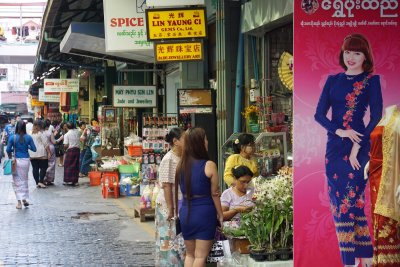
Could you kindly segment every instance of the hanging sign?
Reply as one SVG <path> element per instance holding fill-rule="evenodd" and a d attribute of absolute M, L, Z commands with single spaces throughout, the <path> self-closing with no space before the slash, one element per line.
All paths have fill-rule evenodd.
<path fill-rule="evenodd" d="M 203 59 L 203 53 L 202 42 L 185 42 L 183 43 L 156 43 L 154 51 L 155 53 L 155 58 L 158 63 L 176 61 L 194 61 Z"/>
<path fill-rule="evenodd" d="M 44 92 L 79 92 L 79 79 L 44 79 Z"/>
<path fill-rule="evenodd" d="M 187 106 L 211 106 L 213 105 L 212 100 L 212 93 L 211 89 L 178 89 L 178 101 L 180 107 Z"/>
<path fill-rule="evenodd" d="M 44 102 L 38 101 L 38 99 L 36 99 L 32 98 L 31 101 L 31 106 L 34 107 L 39 107 L 44 106 Z"/>
<path fill-rule="evenodd" d="M 39 88 L 39 101 L 48 102 L 60 102 L 60 93 L 45 93 L 43 88 Z"/>
<path fill-rule="evenodd" d="M 105 38 L 106 52 L 131 51 L 144 50 L 153 50 L 153 44 L 147 41 L 147 37 L 145 17 L 145 10 L 146 6 L 145 1 L 119 0 L 103 0 L 104 12 Z"/>
<path fill-rule="evenodd" d="M 147 0 L 146 3 L 147 6 L 151 6 L 151 7 L 155 6 L 159 7 L 164 6 L 162 7 L 169 6 L 174 6 L 193 5 L 204 5 L 206 1 L 202 0 Z"/>
<path fill-rule="evenodd" d="M 149 41 L 167 39 L 199 38 L 203 38 L 206 37 L 206 24 L 205 8 L 197 8 L 193 9 L 146 9 L 146 23 Z"/>
<path fill-rule="evenodd" d="M 133 86 L 113 85 L 113 106 L 116 107 L 156 107 L 156 86 Z"/>

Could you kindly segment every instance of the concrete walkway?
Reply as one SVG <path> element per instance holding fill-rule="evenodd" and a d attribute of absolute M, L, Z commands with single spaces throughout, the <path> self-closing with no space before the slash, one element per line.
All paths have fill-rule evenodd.
<path fill-rule="evenodd" d="M 35 188 L 34 180 L 30 170 L 30 206 L 21 210 L 15 208 L 16 203 L 11 176 L 3 176 L 1 167 L 0 185 L 0 266 L 154 266 L 154 221 L 151 220 L 141 223 L 138 218 L 134 218 L 134 203 L 138 201 L 137 197 L 127 197 L 116 199 L 102 199 L 100 186 L 91 187 L 87 178 L 80 179 L 78 187 L 62 186 L 63 168 L 57 167 L 55 185 L 44 189 Z"/>

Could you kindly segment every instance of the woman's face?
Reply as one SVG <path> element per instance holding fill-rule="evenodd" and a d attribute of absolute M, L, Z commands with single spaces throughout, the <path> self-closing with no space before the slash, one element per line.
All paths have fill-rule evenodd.
<path fill-rule="evenodd" d="M 255 143 L 249 143 L 251 144 L 244 145 L 241 147 L 241 151 L 249 155 L 252 155 L 254 153 L 255 149 Z"/>
<path fill-rule="evenodd" d="M 237 190 L 243 193 L 246 193 L 248 186 L 251 181 L 252 177 L 248 176 L 250 175 L 246 175 L 241 177 L 236 180 L 235 186 Z"/>
<path fill-rule="evenodd" d="M 173 140 L 173 144 L 179 154 L 179 156 L 182 152 L 183 148 L 183 141 L 184 139 L 182 134 L 181 137 L 179 139 L 175 138 Z"/>
<path fill-rule="evenodd" d="M 355 73 L 364 71 L 363 66 L 363 64 L 366 59 L 366 58 L 363 52 L 345 50 L 343 53 L 343 61 L 347 68 L 347 71 L 351 73 L 353 72 Z"/>

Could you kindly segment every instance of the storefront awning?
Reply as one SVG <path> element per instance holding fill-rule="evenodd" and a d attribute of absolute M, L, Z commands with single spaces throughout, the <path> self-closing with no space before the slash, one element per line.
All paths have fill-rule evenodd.
<path fill-rule="evenodd" d="M 260 36 L 273 29 L 293 21 L 293 0 L 271 0 L 267 1 L 263 0 L 253 0 L 242 5 L 242 15 L 243 17 L 242 32 L 248 34 Z"/>
<path fill-rule="evenodd" d="M 81 56 L 122 61 L 128 61 L 127 60 L 149 63 L 154 63 L 154 55 L 152 50 L 143 51 L 111 52 L 106 52 L 105 47 L 105 42 L 104 23 L 76 22 L 72 22 L 69 27 L 60 44 L 60 51 L 63 53 L 75 54 Z"/>

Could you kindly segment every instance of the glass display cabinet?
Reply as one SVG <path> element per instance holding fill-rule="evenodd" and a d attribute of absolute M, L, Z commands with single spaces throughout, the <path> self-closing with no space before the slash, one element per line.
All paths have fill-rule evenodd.
<path fill-rule="evenodd" d="M 281 167 L 288 166 L 288 157 L 287 132 L 263 132 L 261 133 L 251 133 L 255 138 L 255 152 L 254 156 L 256 160 L 258 168 L 259 174 L 264 177 L 270 177 L 275 175 Z M 235 141 L 241 133 L 233 133 L 222 146 L 223 170 L 225 169 L 225 164 L 226 160 L 230 155 L 234 153 L 233 146 Z"/>

